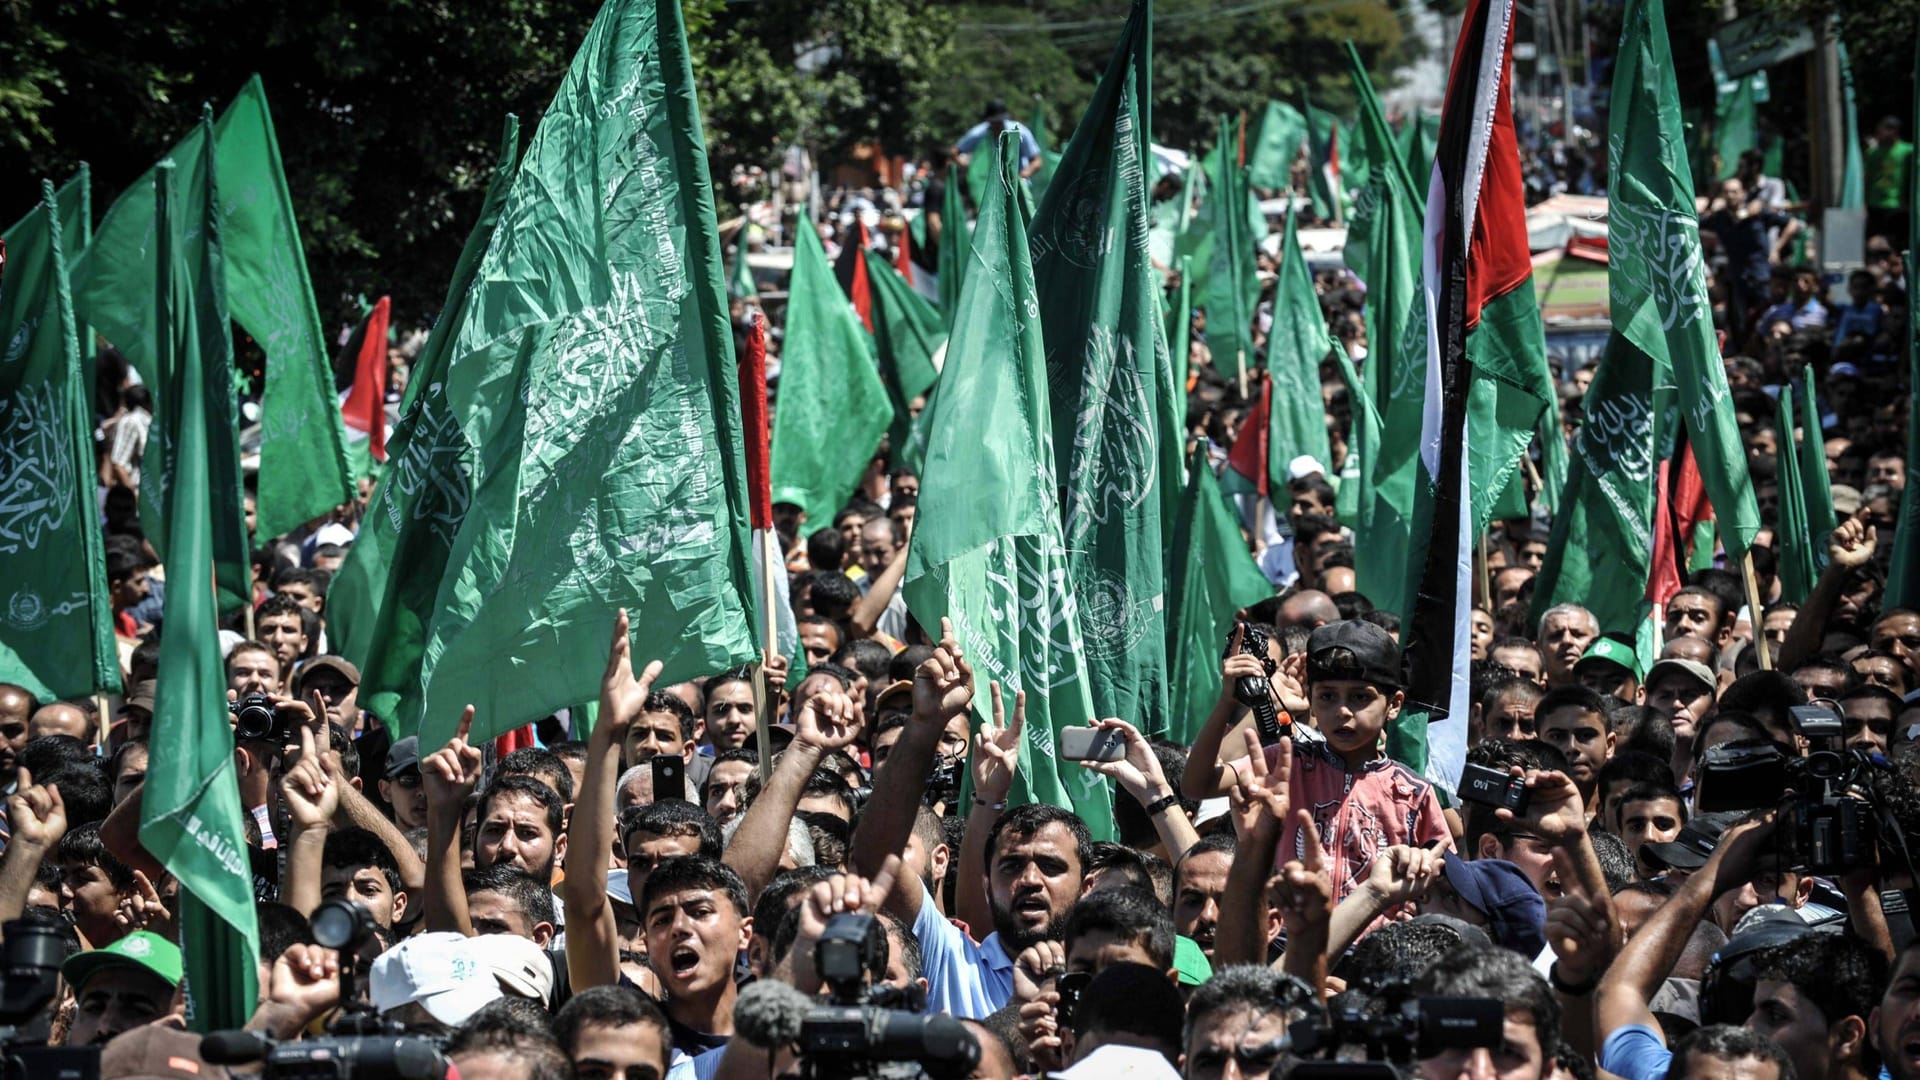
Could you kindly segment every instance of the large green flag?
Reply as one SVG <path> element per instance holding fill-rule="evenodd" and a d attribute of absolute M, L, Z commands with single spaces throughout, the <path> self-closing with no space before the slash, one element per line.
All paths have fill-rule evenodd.
<path fill-rule="evenodd" d="M 455 536 L 424 653 L 424 745 L 444 743 L 468 701 L 486 709 L 473 731 L 483 739 L 595 696 L 616 608 L 630 610 L 636 655 L 660 660 L 669 684 L 755 658 L 745 465 L 721 253 L 690 61 L 677 0 L 610 0 L 598 14 L 524 156 L 454 334 L 446 383 L 451 410 L 479 452 L 473 503 Z"/>
<path fill-rule="evenodd" d="M 1690 165 L 1661 0 L 1630 0 L 1623 17 L 1622 44 L 1616 63 L 1609 148 L 1610 310 L 1614 330 L 1671 374 L 1692 447 L 1716 520 L 1721 543 L 1736 562 L 1743 556 L 1759 527 L 1744 451 L 1712 323 Z"/>
<path fill-rule="evenodd" d="M 165 380 L 159 385 L 172 441 L 164 622 L 146 782 L 140 812 L 139 841 L 180 883 L 178 916 L 190 1026 L 199 1032 L 243 1026 L 257 1005 L 258 932 L 240 793 L 235 769 L 212 577 L 219 551 L 217 490 L 227 482 L 208 465 L 219 458 L 217 429 L 232 425 L 231 406 L 220 416 L 218 389 L 230 383 L 231 358 L 217 347 L 229 334 L 220 256 L 220 216 L 208 155 L 202 153 L 196 179 L 177 185 L 174 162 L 163 162 L 153 173 L 157 308 L 150 357 Z"/>
<path fill-rule="evenodd" d="M 40 701 L 88 696 L 98 690 L 118 692 L 121 680 L 108 598 L 102 538 L 97 522 L 90 381 L 84 377 L 65 256 L 62 204 L 51 183 L 43 181 L 41 205 L 0 235 L 8 260 L 0 284 L 0 340 L 8 343 L 0 367 L 0 513 L 0 556 L 5 556 L 6 582 L 0 585 L 0 681 L 23 686 Z"/>
<path fill-rule="evenodd" d="M 1777 571 L 1782 600 L 1794 604 L 1804 603 L 1819 573 L 1819 559 L 1815 552 L 1817 540 L 1809 523 L 1807 492 L 1803 484 L 1800 459 L 1794 438 L 1795 422 L 1792 385 L 1782 386 L 1776 402 L 1776 427 L 1778 443 L 1776 546 L 1778 553 Z"/>
<path fill-rule="evenodd" d="M 972 253 L 975 262 L 960 300 L 939 388 L 934 399 L 918 526 L 911 541 L 903 589 L 910 610 L 923 627 L 936 628 L 949 618 L 979 679 L 1001 683 L 1010 713 L 1016 692 L 1026 693 L 1025 746 L 1010 797 L 1013 803 L 1042 802 L 1077 810 L 1096 838 L 1111 838 L 1114 828 L 1108 787 L 1094 773 L 1074 766 L 1063 775 L 1056 748 L 1058 727 L 1088 724 L 1095 715 L 1056 495 L 1050 397 L 1022 192 L 1017 183 L 1017 137 L 1007 134 L 996 149 L 1000 165 L 982 205 Z M 977 723 L 991 714 L 985 687 L 973 700 Z"/>
<path fill-rule="evenodd" d="M 897 458 L 910 439 L 913 400 L 929 393 L 939 374 L 935 363 L 946 343 L 946 325 L 938 309 L 881 259 L 867 259 L 866 264 L 871 302 L 872 334 L 880 375 L 893 410 L 888 436 L 889 449 Z"/>
<path fill-rule="evenodd" d="M 329 632 L 336 651 L 356 664 L 362 674 L 358 702 L 386 722 L 396 739 L 418 732 L 424 703 L 422 656 L 454 535 L 471 503 L 475 452 L 452 414 L 446 388 L 446 371 L 454 337 L 513 180 L 518 159 L 518 120 L 510 114 L 504 121 L 501 146 L 480 213 L 462 249 L 435 328 L 415 362 L 401 414 L 388 441 L 389 463 L 374 491 L 359 533 L 328 594 Z"/>
<path fill-rule="evenodd" d="M 1255 243 L 1244 208 L 1247 200 L 1244 171 L 1236 165 L 1231 149 L 1232 131 L 1228 117 L 1223 113 L 1218 120 L 1218 137 L 1212 159 L 1215 170 L 1208 175 L 1206 214 L 1212 242 L 1204 295 L 1207 312 L 1207 336 L 1217 370 L 1243 380 L 1256 363 L 1251 326 L 1260 291 L 1257 272 Z"/>
<path fill-rule="evenodd" d="M 1365 371 L 1366 394 L 1375 426 L 1360 451 L 1360 466 L 1368 475 L 1356 498 L 1372 498 L 1372 507 L 1356 507 L 1355 517 L 1367 525 L 1364 556 L 1356 549 L 1357 586 L 1379 607 L 1409 618 L 1411 614 L 1412 528 L 1422 476 L 1419 452 L 1427 389 L 1427 322 L 1422 268 L 1423 198 L 1400 161 L 1365 70 L 1349 44 L 1349 67 L 1360 103 L 1359 140 L 1378 145 L 1379 167 L 1368 172 L 1368 185 L 1359 190 L 1350 219 L 1345 259 L 1367 285 L 1366 321 L 1370 346 Z M 1356 424 L 1362 415 L 1356 398 Z"/>
<path fill-rule="evenodd" d="M 1424 185 L 1430 177 L 1437 144 L 1440 121 L 1439 114 L 1428 115 L 1416 112 L 1406 116 L 1402 128 L 1395 138 L 1401 159 L 1417 184 Z"/>
<path fill-rule="evenodd" d="M 1844 152 L 1842 182 L 1836 205 L 1844 209 L 1863 209 L 1865 205 L 1865 185 L 1863 153 L 1858 128 L 1858 117 L 1853 72 L 1845 42 L 1839 39 L 1838 22 L 1835 18 L 1831 31 L 1835 39 L 1838 70 L 1842 87 L 1842 101 Z"/>
<path fill-rule="evenodd" d="M 1284 191 L 1291 188 L 1292 169 L 1306 136 L 1306 120 L 1297 109 L 1281 101 L 1269 101 L 1258 129 L 1257 138 L 1249 152 L 1247 165 L 1250 185 L 1257 190 Z"/>
<path fill-rule="evenodd" d="M 326 347 L 262 82 L 256 73 L 214 125 L 228 291 L 233 318 L 259 342 L 267 359 L 261 406 L 261 451 L 257 490 L 257 534 L 265 538 L 285 533 L 353 499 L 341 412 L 335 396 Z"/>
<path fill-rule="evenodd" d="M 1289 213 L 1285 227 L 1267 351 L 1267 367 L 1274 382 L 1268 433 L 1269 476 L 1277 483 L 1288 474 L 1288 464 L 1299 455 L 1312 456 L 1326 471 L 1333 468 L 1327 430 L 1327 416 L 1321 390 L 1320 366 L 1330 350 L 1327 324 L 1314 289 L 1312 275 L 1298 242 L 1296 214 Z"/>
<path fill-rule="evenodd" d="M 1063 155 L 1055 180 L 1031 224 L 1030 241 L 1047 358 L 1055 475 L 1061 480 L 1060 504 L 1072 591 L 1079 599 L 1095 708 L 1100 716 L 1122 716 L 1153 735 L 1168 730 L 1164 526 L 1178 502 L 1180 427 L 1170 407 L 1177 396 L 1162 331 L 1147 243 L 1147 191 L 1138 130 L 1139 78 L 1152 4 L 1137 0 L 1116 49 Z"/>
<path fill-rule="evenodd" d="M 1532 612 L 1536 620 L 1557 603 L 1577 603 L 1591 610 L 1605 633 L 1633 636 L 1649 611 L 1644 592 L 1651 566 L 1656 470 L 1672 435 L 1658 418 L 1672 416 L 1673 394 L 1670 371 L 1619 333 L 1612 334 L 1582 404 L 1583 417 L 1547 550 L 1533 593 Z"/>
<path fill-rule="evenodd" d="M 938 239 L 937 264 L 937 281 L 942 310 L 951 328 L 958 305 L 958 301 L 971 258 L 971 229 L 967 221 L 962 176 L 957 166 L 949 165 L 941 208 L 941 231 Z"/>
<path fill-rule="evenodd" d="M 840 287 L 815 230 L 803 226 L 795 246 L 772 436 L 771 483 L 773 501 L 798 505 L 813 529 L 827 524 L 852 493 L 895 415 L 874 361 L 872 339 Z"/>
<path fill-rule="evenodd" d="M 1920 494 L 1920 486 L 1909 482 L 1902 491 L 1898 523 L 1891 541 L 1893 546 L 1884 599 L 1884 607 L 1920 607 Z M 1908 312 L 1907 339 L 1904 343 L 1907 355 L 1909 391 L 1907 407 L 1909 418 L 1920 417 L 1920 289 L 1907 288 Z M 1920 213 L 1910 213 L 1907 266 L 1920 256 Z M 1908 420 L 1905 462 L 1920 462 L 1920 424 Z M 1912 84 L 1916 117 L 1920 117 L 1920 43 L 1916 43 Z M 1920 169 L 1909 168 L 1909 206 L 1920 208 Z"/>
<path fill-rule="evenodd" d="M 1170 610 L 1167 649 L 1173 689 L 1173 721 L 1169 737 L 1184 744 L 1193 742 L 1221 691 L 1221 654 L 1235 613 L 1273 594 L 1274 590 L 1255 564 L 1241 533 L 1237 517 L 1211 471 L 1204 447 L 1196 447 L 1190 456 L 1185 490 L 1171 530 Z"/>

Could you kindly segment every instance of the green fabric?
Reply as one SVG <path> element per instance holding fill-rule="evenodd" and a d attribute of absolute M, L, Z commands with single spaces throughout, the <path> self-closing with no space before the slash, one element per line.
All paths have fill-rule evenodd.
<path fill-rule="evenodd" d="M 734 262 L 727 281 L 727 292 L 729 299 L 749 299 L 757 296 L 757 289 L 747 257 L 746 228 L 744 224 L 737 236 Z"/>
<path fill-rule="evenodd" d="M 1469 394 L 1468 480 L 1471 485 L 1472 528 L 1475 535 L 1485 531 L 1493 518 L 1494 505 L 1506 484 L 1517 472 L 1545 412 L 1557 407 L 1556 390 L 1547 366 L 1544 332 L 1531 279 L 1504 294 L 1489 299 L 1484 305 L 1479 325 L 1467 336 L 1467 352 L 1474 372 Z"/>
<path fill-rule="evenodd" d="M 415 362 L 406 399 L 388 442 L 389 466 L 373 493 L 357 539 L 328 591 L 329 634 L 336 651 L 357 665 L 362 677 L 357 701 L 385 722 L 395 739 L 418 733 L 424 704 L 423 652 L 454 535 L 472 502 L 475 453 L 452 413 L 446 390 L 446 371 L 454 337 L 513 180 L 518 156 L 518 120 L 510 114 L 504 122 L 500 149 L 480 213 L 462 249 L 435 328 Z"/>
<path fill-rule="evenodd" d="M 1920 518 L 1920 484 L 1909 483 L 1903 488 L 1883 604 L 1883 608 L 1920 606 Z M 1920 289 L 1908 288 L 1908 337 L 1904 344 L 1907 356 L 1909 394 L 1907 406 L 1909 418 L 1920 417 Z M 1909 205 L 1920 206 L 1920 170 L 1910 170 L 1896 182 L 1911 188 L 1894 191 L 1895 198 L 1909 198 Z M 1920 423 L 1908 421 L 1905 462 L 1920 461 Z M 1909 216 L 1908 261 L 1920 252 L 1920 215 Z M 1920 43 L 1916 44 L 1912 84 L 1915 108 L 1920 111 Z"/>
<path fill-rule="evenodd" d="M 209 465 L 221 458 L 214 431 L 231 427 L 230 356 L 219 347 L 227 336 L 220 249 L 220 214 L 211 160 L 204 152 L 191 172 L 164 161 L 152 175 L 157 197 L 153 215 L 158 303 L 152 361 L 165 380 L 156 387 L 165 401 L 172 442 L 164 619 L 148 764 L 138 832 L 141 845 L 180 882 L 178 913 L 191 1028 L 201 1032 L 242 1026 L 256 1008 L 259 941 L 247 842 L 226 703 L 226 678 L 219 646 L 212 574 L 220 548 L 214 525 L 227 481 Z M 196 143 L 210 145 L 211 123 L 203 120 Z"/>
<path fill-rule="evenodd" d="M 1824 566 L 1828 538 L 1838 524 L 1833 504 L 1825 454 L 1825 438 L 1820 419 L 1814 372 L 1810 365 L 1804 369 L 1793 387 L 1797 392 L 1796 411 L 1803 434 L 1799 450 L 1802 485 L 1806 493 L 1807 515 L 1817 560 Z"/>
<path fill-rule="evenodd" d="M 1178 265 L 1179 281 L 1173 306 L 1167 315 L 1166 339 L 1169 343 L 1169 358 L 1174 377 L 1173 387 L 1182 413 L 1182 430 L 1185 426 L 1184 414 L 1190 362 L 1192 317 L 1192 286 L 1189 272 L 1190 260 L 1182 257 Z"/>
<path fill-rule="evenodd" d="M 1593 612 L 1603 633 L 1633 635 L 1651 608 L 1643 596 L 1651 567 L 1656 472 L 1661 452 L 1656 417 L 1671 412 L 1673 391 L 1652 357 L 1634 347 L 1622 334 L 1612 333 L 1582 404 L 1583 419 L 1574 447 L 1565 488 L 1533 595 L 1531 624 L 1557 603 L 1577 603 Z"/>
<path fill-rule="evenodd" d="M 1616 63 L 1609 145 L 1610 310 L 1614 330 L 1655 361 L 1656 385 L 1677 385 L 1678 401 L 1724 546 L 1735 563 L 1743 556 L 1759 526 L 1742 440 L 1733 410 L 1708 301 L 1692 178 L 1661 0 L 1631 0 L 1623 16 L 1622 45 Z"/>
<path fill-rule="evenodd" d="M 469 441 L 480 448 L 472 507 L 455 536 L 425 650 L 423 745 L 442 745 L 468 701 L 483 705 L 473 736 L 483 740 L 597 694 L 615 610 L 630 610 L 634 655 L 662 661 L 664 685 L 745 663 L 757 657 L 740 406 L 722 263 L 693 77 L 677 0 L 612 0 L 600 11 L 529 145 L 453 336 L 447 381 L 448 400 Z"/>
<path fill-rule="evenodd" d="M 1167 651 L 1173 686 L 1171 739 L 1188 745 L 1197 737 L 1221 691 L 1221 657 L 1234 616 L 1240 610 L 1272 595 L 1274 591 L 1253 560 L 1234 512 L 1210 468 L 1204 447 L 1196 447 L 1189 456 L 1188 474 L 1178 512 L 1172 522 L 1170 544 L 1171 564 Z"/>
<path fill-rule="evenodd" d="M 1438 141 L 1440 118 L 1438 114 L 1415 114 L 1406 118 L 1395 139 L 1401 159 L 1416 183 L 1424 201 L 1424 194 L 1431 172 Z"/>
<path fill-rule="evenodd" d="M 1777 486 L 1778 492 L 1776 529 L 1777 571 L 1782 601 L 1802 605 L 1811 592 L 1819 572 L 1801 472 L 1800 458 L 1793 440 L 1795 418 L 1792 402 L 1792 387 L 1782 387 L 1776 402 L 1776 429 L 1779 441 Z"/>
<path fill-rule="evenodd" d="M 1046 124 L 1046 112 L 1044 100 L 1036 94 L 1029 129 L 1040 150 L 1040 166 L 1028 180 L 1035 200 L 1042 200 L 1057 169 L 1061 155 L 1053 151 Z"/>
<path fill-rule="evenodd" d="M 1314 214 L 1324 222 L 1344 221 L 1345 214 L 1345 192 L 1348 178 L 1334 171 L 1345 163 L 1338 160 L 1345 150 L 1340 121 L 1333 114 L 1313 106 L 1310 97 L 1305 100 L 1309 162 L 1308 188 Z"/>
<path fill-rule="evenodd" d="M 772 431 L 771 486 L 773 501 L 799 505 L 811 528 L 828 524 L 858 484 L 896 413 L 873 358 L 873 340 L 837 282 L 816 231 L 801 227 L 795 247 Z"/>
<path fill-rule="evenodd" d="M 0 586 L 0 681 L 20 685 L 39 701 L 84 697 L 98 690 L 117 692 L 121 684 L 97 510 L 90 382 L 84 376 L 66 260 L 63 204 L 80 203 L 84 197 L 63 199 L 43 180 L 41 203 L 1 235 L 7 256 L 6 273 L 0 279 L 0 340 L 7 343 L 0 373 L 0 541 L 7 582 Z M 61 190 L 84 188 L 84 175 Z"/>
<path fill-rule="evenodd" d="M 1312 274 L 1298 242 L 1296 214 L 1289 213 L 1283 233 L 1271 328 L 1267 344 L 1267 367 L 1273 381 L 1268 433 L 1268 473 L 1274 483 L 1284 483 L 1290 462 L 1298 455 L 1311 455 L 1327 472 L 1333 469 L 1327 426 L 1327 412 L 1321 392 L 1320 366 L 1331 346 L 1326 321 L 1314 289 Z"/>
<path fill-rule="evenodd" d="M 947 335 L 945 323 L 938 309 L 881 259 L 866 260 L 871 301 L 872 335 L 879 373 L 892 409 L 892 422 L 888 430 L 888 448 L 897 455 L 909 439 L 912 421 L 911 402 L 930 391 L 939 374 L 933 362 L 944 346 Z"/>
<path fill-rule="evenodd" d="M 1754 78 L 1748 77 L 1733 82 L 1731 91 L 1716 95 L 1714 145 L 1718 163 L 1719 180 L 1737 174 L 1740 154 L 1759 145 L 1759 135 Z"/>
<path fill-rule="evenodd" d="M 1867 205 L 1873 208 L 1894 209 L 1913 206 L 1920 195 L 1908 189 L 1913 183 L 1913 144 L 1903 139 L 1885 147 L 1877 143 L 1865 148 L 1863 166 L 1867 182 Z"/>
<path fill-rule="evenodd" d="M 1842 209 L 1860 209 L 1866 206 L 1864 165 L 1858 128 L 1858 114 L 1853 73 L 1845 43 L 1839 40 L 1837 21 L 1834 30 L 1836 51 L 1843 98 L 1844 136 L 1845 153 L 1841 188 L 1837 204 Z"/>
<path fill-rule="evenodd" d="M 169 379 L 158 352 L 162 302 L 154 192 L 159 165 L 141 176 L 109 209 L 86 252 L 70 268 L 76 313 L 116 345 L 154 391 L 153 422 L 142 463 L 141 512 L 144 533 L 164 559 L 172 535 L 166 509 L 173 472 L 169 451 L 175 442 Z M 198 292 L 207 326 L 199 342 L 205 383 L 209 469 L 215 485 L 208 494 L 214 521 L 212 542 L 222 612 L 239 610 L 248 603 L 251 581 L 250 550 L 243 512 L 231 341 L 222 253 L 202 240 L 196 215 L 178 214 L 172 256 L 196 267 L 206 261 L 219 276 L 216 289 Z M 206 151 L 215 144 L 212 123 L 202 123 L 169 151 L 183 205 L 199 206 L 200 197 L 220 197 L 213 178 L 217 164 Z M 174 267 L 175 278 L 198 272 Z"/>
<path fill-rule="evenodd" d="M 329 360 L 263 85 L 255 74 L 215 123 L 228 294 L 234 320 L 257 340 L 266 353 L 266 375 L 261 404 L 261 455 L 257 486 L 257 535 L 263 538 L 286 533 L 356 497 L 346 458 L 344 427 L 334 388 Z"/>
<path fill-rule="evenodd" d="M 941 209 L 942 225 L 938 240 L 937 265 L 938 287 L 941 308 L 951 330 L 957 308 L 958 300 L 971 259 L 971 230 L 967 221 L 961 176 L 956 166 L 949 166 Z"/>
<path fill-rule="evenodd" d="M 1242 380 L 1257 364 L 1252 336 L 1252 323 L 1260 292 L 1256 255 L 1257 236 L 1253 232 L 1243 209 L 1248 199 L 1244 171 L 1237 166 L 1228 150 L 1233 135 L 1226 114 L 1220 115 L 1212 170 L 1209 174 L 1206 213 L 1212 243 L 1204 295 L 1207 312 L 1207 335 L 1215 366 L 1223 375 Z"/>
<path fill-rule="evenodd" d="M 1291 171 L 1308 132 L 1305 117 L 1291 105 L 1278 101 L 1268 101 L 1256 138 L 1249 152 L 1247 165 L 1251 187 L 1262 190 L 1283 191 L 1291 188 Z"/>
<path fill-rule="evenodd" d="M 1381 143 L 1381 167 L 1370 171 L 1368 186 L 1359 192 L 1349 227 L 1347 260 L 1367 286 L 1366 322 L 1370 349 L 1365 367 L 1366 397 L 1377 418 L 1377 434 L 1360 453 L 1361 466 L 1369 475 L 1354 497 L 1373 500 L 1372 507 L 1355 506 L 1355 517 L 1365 523 L 1366 555 L 1355 554 L 1357 586 L 1379 607 L 1410 619 L 1412 612 L 1411 576 L 1420 572 L 1411 541 L 1417 496 L 1423 484 L 1419 452 L 1426 397 L 1428 356 L 1426 302 L 1422 284 L 1424 199 L 1401 165 L 1363 67 L 1349 46 L 1349 69 L 1361 103 L 1360 138 Z"/>
<path fill-rule="evenodd" d="M 1165 525 L 1178 505 L 1183 398 L 1175 391 L 1147 245 L 1147 189 L 1139 133 L 1139 67 L 1151 7 L 1138 3 L 1062 158 L 1055 184 L 1037 210 L 1029 234 L 1049 383 L 1054 472 L 1061 480 L 1062 525 L 1071 589 L 1079 602 L 1096 715 L 1126 717 L 1146 733 L 1159 735 L 1169 728 L 1165 644 L 1166 566 Z"/>
<path fill-rule="evenodd" d="M 1094 715 L 1056 495 L 1048 382 L 1028 240 L 1027 215 L 1017 182 L 1017 136 L 1006 133 L 996 151 L 1000 167 L 981 207 L 972 254 L 976 261 L 961 297 L 939 389 L 934 401 L 918 521 L 909 552 L 903 589 L 909 609 L 922 626 L 936 631 L 948 617 L 980 682 L 1000 682 L 1010 716 L 1016 691 L 1027 694 L 1022 764 L 1009 795 L 1011 804 L 1039 802 L 1076 809 L 1096 838 L 1112 838 L 1114 828 L 1108 788 L 1095 773 L 1076 767 L 1064 778 L 1055 749 L 1058 727 L 1088 724 Z M 989 694 L 974 695 L 975 724 L 991 716 Z"/>

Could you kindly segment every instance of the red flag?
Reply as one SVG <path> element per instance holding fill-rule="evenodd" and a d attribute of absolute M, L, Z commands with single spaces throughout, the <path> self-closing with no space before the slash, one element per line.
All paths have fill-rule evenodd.
<path fill-rule="evenodd" d="M 910 285 L 914 283 L 913 265 L 911 259 L 911 227 L 903 227 L 900 232 L 900 238 L 896 248 L 894 266 L 904 281 Z"/>
<path fill-rule="evenodd" d="M 1262 372 L 1259 399 L 1242 422 L 1228 455 L 1228 467 L 1252 484 L 1260 495 L 1267 496 L 1270 490 L 1270 479 L 1267 467 L 1268 457 L 1268 438 L 1271 386 L 1270 380 Z"/>
<path fill-rule="evenodd" d="M 1664 605 L 1686 582 L 1688 565 L 1699 524 L 1713 515 L 1696 461 L 1682 431 L 1675 454 L 1657 470 L 1654 532 L 1650 574 L 1646 595 L 1654 603 Z"/>
<path fill-rule="evenodd" d="M 390 311 L 390 298 L 383 295 L 375 304 L 365 323 L 352 386 L 342 408 L 343 423 L 352 430 L 368 436 L 372 458 L 383 463 L 387 459 L 385 445 L 386 429 L 384 403 L 387 377 L 387 348 Z"/>
<path fill-rule="evenodd" d="M 750 507 L 750 525 L 755 530 L 770 530 L 773 525 L 770 483 L 770 447 L 767 402 L 766 349 L 766 326 L 763 315 L 756 311 L 751 314 L 752 321 L 739 371 Z"/>
<path fill-rule="evenodd" d="M 863 222 L 858 225 L 857 242 L 854 237 L 843 247 L 835 268 L 836 276 L 870 334 L 873 328 L 871 288 L 866 265 L 867 253 L 871 235 Z"/>

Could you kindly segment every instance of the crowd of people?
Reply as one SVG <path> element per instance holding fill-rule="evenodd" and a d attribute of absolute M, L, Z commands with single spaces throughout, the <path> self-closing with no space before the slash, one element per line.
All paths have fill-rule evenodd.
<path fill-rule="evenodd" d="M 1772 527 L 1755 546 L 1760 605 L 1725 565 L 1697 570 L 1665 606 L 1654 663 L 1576 604 L 1529 616 L 1550 522 L 1536 491 L 1531 515 L 1494 524 L 1472 625 L 1470 749 L 1458 792 L 1385 755 L 1384 734 L 1406 704 L 1400 620 L 1354 589 L 1352 531 L 1335 510 L 1349 411 L 1335 364 L 1322 372 L 1334 461 L 1295 463 L 1270 528 L 1250 514 L 1245 540 L 1273 593 L 1221 626 L 1221 693 L 1190 743 L 1142 733 L 1137 716 L 1096 720 L 1122 750 L 1082 765 L 1113 784 L 1117 840 L 1097 842 L 1072 810 L 1007 800 L 1028 739 L 1021 700 L 977 673 L 948 626 L 919 626 L 899 596 L 920 481 L 882 450 L 839 514 L 782 535 L 806 677 L 783 687 L 788 658 L 773 658 L 770 701 L 747 669 L 664 686 L 617 618 L 595 718 L 549 716 L 518 749 L 468 741 L 471 712 L 445 746 L 395 738 L 356 701 L 360 671 L 328 647 L 327 593 L 363 507 L 257 542 L 252 614 L 221 633 L 230 700 L 272 714 L 236 725 L 235 760 L 258 912 L 260 1001 L 248 1028 L 271 1040 L 298 1041 L 352 1016 L 433 1041 L 466 1080 L 867 1075 L 861 1052 L 937 1077 L 1261 1077 L 1386 1067 L 1436 1080 L 1872 1080 L 1920 1080 L 1920 943 L 1910 911 L 1920 824 L 1920 612 L 1882 603 L 1906 469 L 1906 268 L 1899 235 L 1876 233 L 1841 296 L 1788 256 L 1796 231 L 1751 161 L 1702 207 L 1725 364 L 1764 518 L 1775 520 L 1776 394 L 1810 365 L 1838 519 L 1814 591 L 1799 605 L 1781 602 Z M 44 701 L 0 683 L 0 772 L 8 780 L 0 900 L 8 940 L 52 934 L 64 945 L 61 990 L 14 1037 L 102 1050 L 101 1076 L 215 1076 L 225 1071 L 184 1028 L 179 886 L 137 840 L 166 587 L 135 510 L 148 394 L 106 353 L 97 408 L 105 555 L 128 692 L 106 716 L 94 700 Z M 1224 456 L 1249 408 L 1207 350 L 1204 312 L 1193 312 L 1188 433 Z M 1329 331 L 1365 366 L 1364 287 L 1343 271 L 1316 276 Z M 1560 372 L 1565 430 L 1577 428 L 1590 365 Z M 1282 725 L 1265 739 L 1238 688 L 1260 680 Z M 924 184 L 885 201 L 926 212 L 934 239 L 941 199 Z M 1265 254 L 1256 348 L 1272 329 L 1273 258 Z M 893 1009 L 894 1043 L 845 1009 Z M 796 999 L 806 1020 L 789 1030 L 767 1018 Z M 908 1029 L 899 1013 L 953 1019 Z"/>

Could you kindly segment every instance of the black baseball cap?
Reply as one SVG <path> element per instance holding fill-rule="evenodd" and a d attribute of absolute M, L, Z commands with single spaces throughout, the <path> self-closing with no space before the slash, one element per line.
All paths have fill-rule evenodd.
<path fill-rule="evenodd" d="M 1746 817 L 1741 811 L 1698 813 L 1680 831 L 1673 841 L 1646 843 L 1641 848 L 1641 858 L 1657 868 L 1693 870 L 1700 868 L 1708 861 L 1726 830 Z"/>
<path fill-rule="evenodd" d="M 1359 680 L 1390 690 L 1398 690 L 1404 687 L 1400 651 L 1390 634 L 1379 625 L 1359 620 L 1342 620 L 1320 626 L 1312 631 L 1307 646 L 1307 679 L 1309 683 L 1328 680 Z"/>

